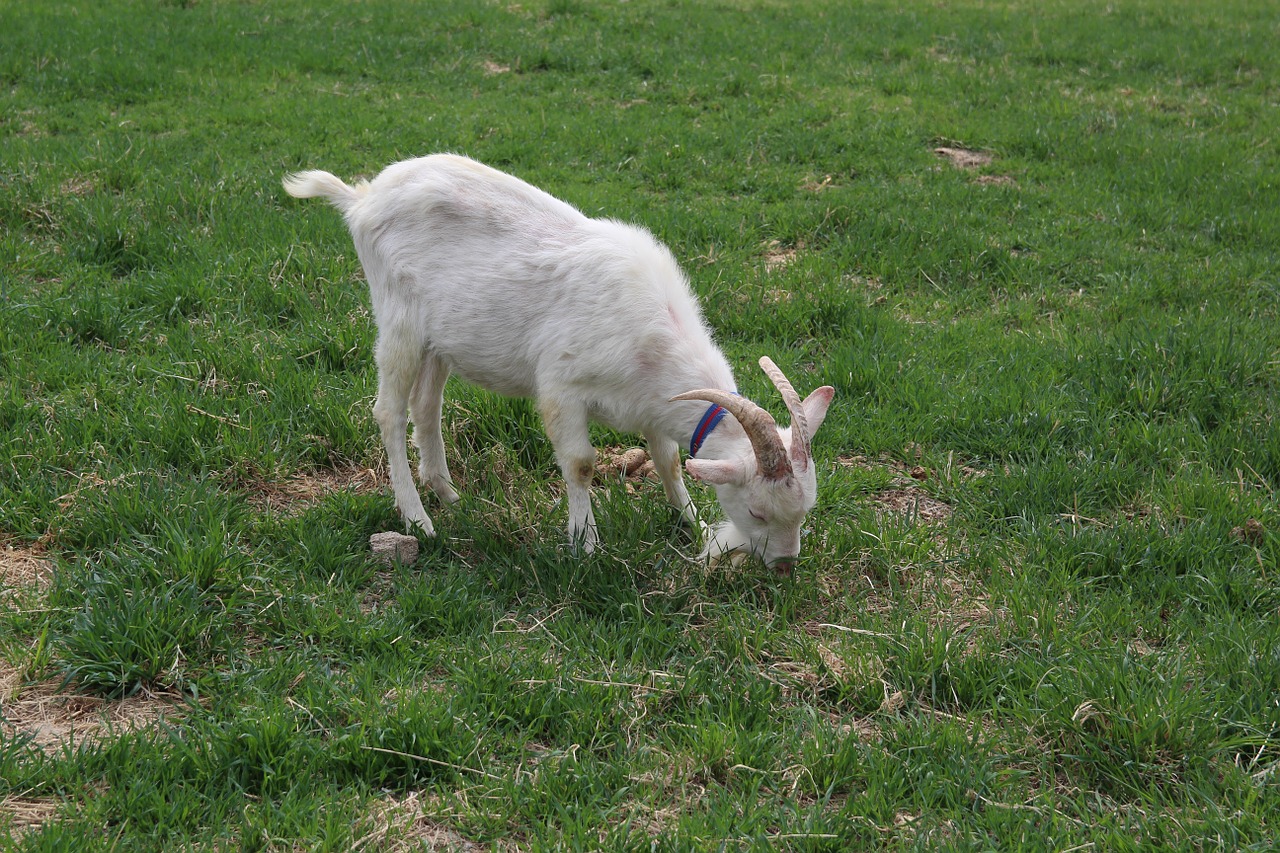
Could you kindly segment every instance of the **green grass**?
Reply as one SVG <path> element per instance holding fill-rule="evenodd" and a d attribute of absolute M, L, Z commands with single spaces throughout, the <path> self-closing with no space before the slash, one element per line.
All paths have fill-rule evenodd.
<path fill-rule="evenodd" d="M 53 568 L 48 583 L 0 589 L 0 838 L 23 850 L 391 850 L 476 845 L 492 849 L 1271 849 L 1280 830 L 1280 255 L 1280 19 L 1266 3 L 676 2 L 186 2 L 0 3 L 0 539 L 7 567 L 38 556 Z M 368 558 L 368 535 L 400 527 L 388 490 L 343 486 L 384 461 L 373 419 L 372 322 L 351 241 L 333 211 L 285 198 L 279 178 L 300 167 L 369 176 L 393 161 L 447 149 L 517 173 L 588 212 L 645 224 L 680 257 L 746 393 L 780 410 L 754 359 L 771 354 L 802 390 L 833 383 L 838 399 L 816 442 L 820 498 L 794 579 L 754 566 L 712 571 L 686 559 L 696 549 L 652 483 L 603 482 L 595 494 L 605 550 L 583 559 L 566 548 L 555 464 L 532 407 L 451 382 L 444 416 L 460 505 L 428 505 L 440 532 L 413 565 L 382 569 Z M 162 699 L 164 721 L 48 740 L 24 711 L 36 695 L 118 711 Z M 933 149 L 981 150 L 991 162 L 959 170 Z M 600 430 L 600 446 L 634 440 Z"/>

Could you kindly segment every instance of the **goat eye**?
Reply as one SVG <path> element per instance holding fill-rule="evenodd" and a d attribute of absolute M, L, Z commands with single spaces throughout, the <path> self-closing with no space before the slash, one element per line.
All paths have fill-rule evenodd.
<path fill-rule="evenodd" d="M 749 513 L 756 521 L 765 522 L 766 520 L 763 516 L 752 509 L 748 509 Z"/>

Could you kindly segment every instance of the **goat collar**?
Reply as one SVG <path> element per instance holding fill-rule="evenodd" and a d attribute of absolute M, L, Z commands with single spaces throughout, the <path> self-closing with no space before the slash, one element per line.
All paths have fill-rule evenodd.
<path fill-rule="evenodd" d="M 690 443 L 689 454 L 690 458 L 695 458 L 706 439 L 715 428 L 727 414 L 727 410 L 718 404 L 712 403 L 706 410 L 694 430 Z"/>

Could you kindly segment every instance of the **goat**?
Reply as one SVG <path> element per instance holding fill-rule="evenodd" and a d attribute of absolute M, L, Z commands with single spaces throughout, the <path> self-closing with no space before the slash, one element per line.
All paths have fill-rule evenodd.
<path fill-rule="evenodd" d="M 736 382 L 672 253 L 644 229 L 608 219 L 596 219 L 512 176 L 458 155 L 439 154 L 392 164 L 371 181 L 349 185 L 326 171 L 304 171 L 284 178 L 284 188 L 295 198 L 323 197 L 344 214 L 368 282 L 377 330 L 378 395 L 373 410 L 385 444 L 396 505 L 407 523 L 432 536 L 435 530 L 412 480 L 407 453 L 407 409 L 411 414 L 420 457 L 418 478 L 446 502 L 458 501 L 446 463 L 441 424 L 443 387 L 450 373 L 501 395 L 534 398 L 566 485 L 569 538 L 589 553 L 599 543 L 589 493 L 596 458 L 587 427 L 592 420 L 644 435 L 667 498 L 696 529 L 697 517 L 680 472 L 680 448 L 690 452 L 685 468 L 694 479 L 712 485 L 728 520 L 709 529 L 703 558 L 715 559 L 746 550 L 780 571 L 790 571 L 799 552 L 802 520 L 816 502 L 816 478 L 810 444 L 835 394 L 831 386 L 820 387 L 803 400 L 767 356 L 759 364 L 778 389 L 791 415 L 791 427 L 780 429 L 767 411 L 736 393 Z"/>

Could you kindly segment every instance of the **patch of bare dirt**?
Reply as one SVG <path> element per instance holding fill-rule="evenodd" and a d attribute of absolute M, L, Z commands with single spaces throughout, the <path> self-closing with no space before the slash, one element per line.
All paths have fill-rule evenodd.
<path fill-rule="evenodd" d="M 860 291 L 864 293 L 864 298 L 867 305 L 882 305 L 888 302 L 888 297 L 881 292 L 885 286 L 882 280 L 873 276 L 865 276 L 857 274 L 850 274 L 843 277 L 843 281 L 850 285 L 851 291 L 856 292 Z"/>
<path fill-rule="evenodd" d="M 793 263 L 798 257 L 800 247 L 790 247 L 782 246 L 778 240 L 771 240 L 766 244 L 763 256 L 766 272 L 771 273 L 781 270 Z"/>
<path fill-rule="evenodd" d="M 871 460 L 864 456 L 840 456 L 838 463 L 847 467 L 857 467 L 869 470 L 888 468 L 895 472 L 888 487 L 872 496 L 871 500 L 880 512 L 906 516 L 924 524 L 941 524 L 951 517 L 953 509 L 949 504 L 933 496 L 919 484 L 929 481 L 936 473 L 922 464 L 908 463 L 888 457 Z"/>
<path fill-rule="evenodd" d="M 919 487 L 908 487 L 887 490 L 879 493 L 872 498 L 873 502 L 886 511 L 912 518 L 921 523 L 928 524 L 936 524 L 944 522 L 952 515 L 953 509 L 950 505 L 930 495 Z"/>
<path fill-rule="evenodd" d="M 964 549 L 964 530 L 942 530 L 953 514 L 953 506 L 931 494 L 922 484 L 936 477 L 946 480 L 984 476 L 986 472 L 948 462 L 945 471 L 934 471 L 915 460 L 903 461 L 888 457 L 871 460 L 861 456 L 839 458 L 840 464 L 871 470 L 889 469 L 892 473 L 889 483 L 870 497 L 878 515 L 904 518 L 914 526 L 920 526 L 942 552 L 955 553 Z M 951 571 L 944 566 L 903 565 L 901 581 L 915 599 L 916 612 L 935 630 L 945 630 L 963 644 L 962 654 L 969 654 L 977 648 L 980 640 L 995 630 L 1005 614 L 973 579 Z M 899 609 L 902 604 L 900 595 L 890 595 L 875 582 L 869 580 L 872 590 L 862 604 L 864 611 L 887 613 Z"/>
<path fill-rule="evenodd" d="M 390 480 L 385 470 L 352 466 L 333 469 L 321 469 L 297 473 L 282 481 L 257 481 L 241 484 L 249 494 L 249 502 L 258 510 L 270 510 L 288 513 L 302 510 L 336 491 L 349 491 L 364 493 L 375 491 L 387 485 Z"/>
<path fill-rule="evenodd" d="M 985 152 L 956 147 L 938 147 L 933 150 L 935 154 L 947 160 L 954 166 L 961 169 L 976 169 L 990 164 L 994 159 L 992 155 Z"/>
<path fill-rule="evenodd" d="M 22 137 L 39 139 L 46 136 L 47 132 L 41 127 L 33 121 L 23 120 L 18 135 Z"/>
<path fill-rule="evenodd" d="M 933 149 L 935 154 L 941 158 L 947 160 L 953 167 L 966 171 L 974 171 L 990 165 L 994 162 L 995 157 L 991 153 L 959 147 L 944 146 Z M 975 182 L 983 186 L 1000 186 L 1017 187 L 1017 182 L 1012 176 L 998 174 L 984 174 L 976 177 Z"/>
<path fill-rule="evenodd" d="M 58 679 L 49 679 L 33 684 L 25 684 L 22 672 L 7 661 L 0 661 L 0 726 L 8 737 L 27 735 L 38 748 L 49 754 L 57 753 L 65 747 L 97 742 L 115 734 L 151 727 L 163 719 L 179 717 L 185 713 L 183 706 L 177 703 L 174 696 L 161 694 L 141 694 L 116 700 L 64 692 Z"/>

